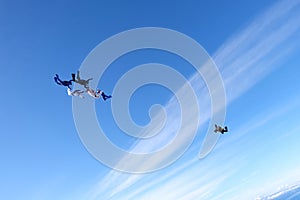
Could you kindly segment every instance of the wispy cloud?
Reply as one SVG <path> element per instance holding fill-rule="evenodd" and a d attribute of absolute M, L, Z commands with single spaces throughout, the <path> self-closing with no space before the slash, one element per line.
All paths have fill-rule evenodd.
<path fill-rule="evenodd" d="M 289 0 L 287 1 L 281 1 L 259 16 L 242 31 L 234 35 L 226 42 L 221 46 L 214 56 L 214 60 L 221 70 L 226 86 L 228 97 L 228 101 L 235 99 L 269 73 L 276 68 L 278 62 L 283 59 L 296 48 L 300 44 L 296 39 L 299 34 L 300 23 L 299 4 L 299 0 Z"/>
<path fill-rule="evenodd" d="M 293 52 L 299 41 L 292 38 L 300 32 L 300 10 L 299 6 L 300 2 L 296 0 L 290 0 L 286 1 L 281 1 L 259 16 L 242 31 L 234 35 L 226 42 L 220 48 L 213 57 L 216 63 L 219 67 L 226 87 L 228 97 L 227 102 L 231 102 L 240 96 L 250 88 L 276 68 L 278 63 L 286 58 L 289 53 Z M 150 175 L 131 175 L 113 171 L 109 172 L 106 177 L 98 183 L 99 187 L 95 187 L 89 194 L 89 199 L 97 199 L 104 196 L 113 198 L 117 194 L 126 191 L 122 199 L 131 198 L 142 193 L 148 194 L 149 199 L 151 195 L 158 195 L 170 190 L 176 186 L 181 177 L 172 179 L 172 186 L 163 186 L 163 183 L 172 176 L 175 172 L 178 173 L 184 169 L 190 168 L 195 165 L 195 160 L 191 159 L 184 167 L 180 167 L 169 171 L 163 176 L 150 182 L 148 186 L 140 186 L 134 190 L 129 191 L 137 182 Z M 169 116 L 173 121 L 165 129 L 163 133 L 146 141 L 136 143 L 133 148 L 133 151 L 142 152 L 149 152 L 162 147 L 170 142 L 174 136 L 179 118 L 173 108 L 177 105 L 175 100 L 171 99 L 166 108 L 170 115 Z M 201 182 L 206 179 L 203 177 L 183 188 L 178 188 L 177 196 L 170 194 L 170 199 L 195 199 L 195 196 L 200 195 L 204 191 L 208 192 L 203 196 L 203 200 L 213 192 L 208 190 L 212 184 L 216 185 L 222 183 L 237 167 L 228 169 L 228 172 L 213 181 Z M 191 84 L 197 93 L 199 101 L 204 108 L 204 115 L 201 116 L 201 123 L 210 118 L 210 110 L 208 109 L 210 105 L 210 100 L 204 84 L 199 76 L 195 76 L 191 78 Z M 132 160 L 127 160 L 127 158 L 123 158 L 128 164 L 140 166 L 142 169 L 150 164 L 154 166 L 159 164 L 170 154 L 164 154 L 160 159 L 152 160 L 148 160 L 143 163 L 137 163 Z M 162 184 L 162 186 L 154 192 L 149 187 L 157 184 Z M 201 165 L 211 166 L 210 162 L 206 161 L 201 163 Z M 201 187 L 196 190 L 195 186 Z"/>

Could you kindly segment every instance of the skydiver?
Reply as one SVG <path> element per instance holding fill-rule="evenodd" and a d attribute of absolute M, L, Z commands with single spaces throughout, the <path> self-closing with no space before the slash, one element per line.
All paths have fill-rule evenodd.
<path fill-rule="evenodd" d="M 80 73 L 78 69 L 77 74 L 77 76 L 75 80 L 75 75 L 76 74 L 72 73 L 72 81 L 73 81 L 79 84 L 84 86 L 86 90 L 87 89 L 90 87 L 88 87 L 89 83 L 89 81 L 93 79 L 94 78 L 90 78 L 86 80 L 80 78 L 80 74 L 78 73 Z"/>
<path fill-rule="evenodd" d="M 71 91 L 71 87 L 70 87 L 72 84 L 72 80 L 67 81 L 63 81 L 59 78 L 58 74 L 55 74 L 54 81 L 59 85 L 65 86 L 69 88 Z"/>
<path fill-rule="evenodd" d="M 224 128 L 215 124 L 215 130 L 214 131 L 215 133 L 220 132 L 221 134 L 225 134 L 223 133 L 228 132 L 228 129 L 226 125 Z"/>
<path fill-rule="evenodd" d="M 80 96 L 78 97 L 83 98 L 85 97 L 81 95 L 85 92 L 81 90 L 76 90 L 72 91 L 69 87 L 67 90 L 69 96 Z"/>
<path fill-rule="evenodd" d="M 107 99 L 112 97 L 111 95 L 107 95 L 102 91 L 98 89 L 95 91 L 93 89 L 89 88 L 86 90 L 87 93 L 94 98 L 98 98 L 96 99 L 100 98 L 100 94 L 105 102 Z"/>

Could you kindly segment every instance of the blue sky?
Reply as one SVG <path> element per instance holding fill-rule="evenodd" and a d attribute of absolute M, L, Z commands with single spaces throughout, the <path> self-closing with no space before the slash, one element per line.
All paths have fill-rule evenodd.
<path fill-rule="evenodd" d="M 300 97 L 299 70 L 300 2 L 295 0 L 277 1 L 233 1 L 229 2 L 209 1 L 160 1 L 55 1 L 44 3 L 37 1 L 0 1 L 0 67 L 2 72 L 0 82 L 3 92 L 0 102 L 1 137 L 0 144 L 2 161 L 0 167 L 1 199 L 115 199 L 211 199 L 252 199 L 272 193 L 282 186 L 296 184 L 300 178 L 299 140 L 300 136 Z M 186 153 L 171 166 L 156 172 L 138 175 L 127 174 L 112 170 L 99 162 L 87 151 L 80 140 L 74 123 L 72 111 L 72 98 L 67 95 L 65 89 L 54 84 L 53 76 L 56 72 L 63 78 L 68 78 L 72 72 L 76 72 L 90 51 L 105 39 L 125 30 L 149 26 L 169 28 L 183 33 L 200 43 L 213 58 L 221 73 L 226 91 L 227 101 L 226 123 L 230 129 L 229 133 L 220 137 L 216 146 L 208 156 L 199 160 L 198 155 L 208 125 L 209 115 L 209 97 L 203 81 L 185 61 L 173 55 L 153 50 L 133 52 L 116 60 L 107 71 L 98 86 L 109 93 L 113 91 L 114 85 L 123 73 L 139 64 L 154 62 L 163 63 L 171 66 L 189 79 L 197 94 L 200 106 L 204 112 L 196 138 Z M 96 105 L 98 118 L 104 129 L 110 130 L 108 137 L 120 147 L 148 152 L 165 144 L 172 138 L 162 137 L 158 142 L 136 141 L 122 134 L 115 125 L 111 113 L 110 102 L 98 101 Z M 145 125 L 149 119 L 147 115 L 149 107 L 154 103 L 160 103 L 172 110 L 172 93 L 154 85 L 140 88 L 133 96 L 130 109 L 133 118 L 138 124 Z M 169 120 L 176 122 L 178 116 L 174 115 Z M 152 95 L 154 91 L 160 95 Z"/>

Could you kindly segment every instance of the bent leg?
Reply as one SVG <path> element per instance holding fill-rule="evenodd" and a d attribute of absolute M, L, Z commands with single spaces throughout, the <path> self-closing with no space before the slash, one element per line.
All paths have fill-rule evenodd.
<path fill-rule="evenodd" d="M 106 95 L 103 91 L 101 94 L 102 98 L 106 101 L 106 99 L 113 97 L 110 95 Z"/>
<path fill-rule="evenodd" d="M 75 78 L 75 74 L 73 73 L 71 74 L 72 78 L 72 81 L 76 82 L 74 81 L 76 81 Z"/>
<path fill-rule="evenodd" d="M 77 74 L 77 79 L 78 81 L 81 80 L 80 77 L 80 73 L 78 69 Z"/>
<path fill-rule="evenodd" d="M 89 81 L 93 79 L 91 78 L 90 78 L 86 80 L 84 84 L 84 86 L 86 89 L 90 86 L 87 85 L 89 85 Z"/>

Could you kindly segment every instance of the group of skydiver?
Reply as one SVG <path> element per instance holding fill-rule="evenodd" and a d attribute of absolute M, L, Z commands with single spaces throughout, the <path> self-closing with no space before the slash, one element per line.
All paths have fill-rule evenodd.
<path fill-rule="evenodd" d="M 96 90 L 96 91 L 90 88 L 89 87 L 89 81 L 93 80 L 90 78 L 86 80 L 80 78 L 80 73 L 78 70 L 77 73 L 76 78 L 74 73 L 71 74 L 73 79 L 66 81 L 61 80 L 57 74 L 55 75 L 54 80 L 58 85 L 65 86 L 67 87 L 67 92 L 69 96 L 80 96 L 78 97 L 83 98 L 85 97 L 81 95 L 85 92 L 91 96 L 92 97 L 97 99 L 100 98 L 100 95 L 105 101 L 113 96 L 109 95 L 107 95 L 102 91 L 99 89 Z M 223 134 L 226 132 L 228 132 L 228 130 L 227 126 L 223 127 L 219 126 L 220 125 L 215 124 L 215 128 L 214 132 Z M 74 82 L 83 86 L 86 90 L 76 90 L 72 91 L 72 87 L 71 89 L 72 82 Z"/>
<path fill-rule="evenodd" d="M 80 73 L 78 70 L 77 73 L 76 78 L 74 73 L 70 74 L 72 75 L 72 79 L 70 80 L 62 80 L 60 79 L 58 74 L 55 75 L 54 80 L 58 85 L 65 86 L 67 87 L 67 92 L 69 96 L 79 96 L 80 98 L 84 98 L 84 96 L 82 94 L 85 92 L 90 95 L 92 97 L 97 99 L 101 97 L 102 97 L 104 101 L 105 101 L 113 96 L 109 95 L 106 95 L 102 90 L 98 89 L 96 91 L 89 87 L 89 81 L 93 80 L 90 78 L 86 80 L 80 78 Z M 85 88 L 85 91 L 83 90 L 78 90 L 78 89 L 73 91 L 71 87 L 72 86 L 72 82 L 74 82 L 81 85 Z"/>

